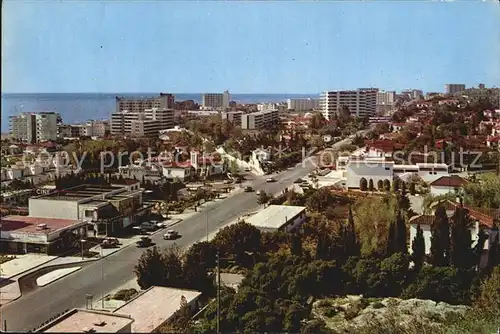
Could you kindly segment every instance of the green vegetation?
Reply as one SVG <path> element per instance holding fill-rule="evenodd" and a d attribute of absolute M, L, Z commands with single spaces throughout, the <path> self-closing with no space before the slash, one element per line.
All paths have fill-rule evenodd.
<path fill-rule="evenodd" d="M 117 300 L 128 301 L 134 297 L 138 294 L 138 291 L 136 289 L 132 288 L 130 289 L 126 289 L 120 290 L 113 295 L 113 299 Z"/>

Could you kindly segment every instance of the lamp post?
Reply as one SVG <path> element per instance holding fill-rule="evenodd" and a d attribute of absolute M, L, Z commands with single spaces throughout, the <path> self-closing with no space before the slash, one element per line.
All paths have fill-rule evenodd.
<path fill-rule="evenodd" d="M 104 279 L 104 274 L 103 263 L 104 259 L 103 254 L 103 249 L 102 244 L 101 244 L 94 242 L 89 241 L 84 239 L 81 239 L 82 247 L 82 261 L 83 259 L 83 245 L 85 242 L 89 242 L 92 244 L 99 246 L 100 250 L 101 271 L 101 281 L 105 280 Z M 102 291 L 101 300 L 101 306 L 103 310 L 104 308 L 104 291 Z"/>

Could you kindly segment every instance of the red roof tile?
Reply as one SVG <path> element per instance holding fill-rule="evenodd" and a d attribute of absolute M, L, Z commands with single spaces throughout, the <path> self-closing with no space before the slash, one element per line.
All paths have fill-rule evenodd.
<path fill-rule="evenodd" d="M 452 175 L 450 176 L 443 176 L 434 181 L 429 185 L 434 186 L 439 186 L 456 187 L 460 187 L 468 183 L 466 180 L 456 175 Z"/>

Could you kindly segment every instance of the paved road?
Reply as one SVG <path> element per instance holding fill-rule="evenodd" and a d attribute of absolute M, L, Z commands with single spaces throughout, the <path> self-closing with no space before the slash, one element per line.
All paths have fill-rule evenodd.
<path fill-rule="evenodd" d="M 0 325 L 7 321 L 7 331 L 25 331 L 34 329 L 49 319 L 68 309 L 79 307 L 85 307 L 87 293 L 93 295 L 94 300 L 125 283 L 134 277 L 133 269 L 143 251 L 134 246 L 130 246 L 99 261 L 94 262 L 85 266 L 80 270 L 58 281 L 25 294 L 21 298 L 2 307 L 0 314 Z M 216 231 L 226 224 L 247 212 L 254 211 L 261 207 L 257 204 L 257 196 L 253 193 L 240 193 L 230 197 L 179 223 L 176 228 L 183 237 L 174 242 L 180 247 L 186 247 L 204 238 L 207 234 L 207 220 L 209 233 Z M 285 171 L 275 176 L 277 182 L 271 183 L 266 182 L 266 177 L 258 177 L 250 183 L 255 190 L 263 190 L 270 194 L 276 194 L 291 186 L 296 179 L 304 177 L 316 168 L 314 163 L 315 159 L 308 159 L 292 169 Z M 151 237 L 160 248 L 168 248 L 174 241 L 163 240 L 160 233 Z M 350 141 L 347 139 L 335 144 L 337 148 Z M 366 130 L 358 133 L 365 134 Z"/>
<path fill-rule="evenodd" d="M 19 299 L 8 304 L 1 309 L 0 322 L 7 321 L 7 331 L 22 331 L 31 330 L 37 327 L 43 322 L 68 309 L 79 307 L 85 307 L 85 299 L 87 294 L 93 294 L 94 300 L 128 281 L 134 277 L 133 269 L 143 250 L 130 246 L 114 254 L 85 266 L 80 270 L 58 281 L 25 294 Z M 230 197 L 179 223 L 176 227 L 182 237 L 174 242 L 181 247 L 186 247 L 204 238 L 207 232 L 207 220 L 208 222 L 208 232 L 213 232 L 245 213 L 258 209 L 257 196 L 253 193 L 240 193 Z M 307 162 L 275 176 L 277 183 L 266 183 L 266 177 L 259 177 L 252 181 L 251 186 L 256 190 L 263 190 L 271 194 L 280 193 L 285 187 L 290 187 L 297 178 L 303 177 L 316 168 L 311 162 Z M 163 241 L 160 233 L 151 237 L 160 248 L 166 248 L 175 241 Z"/>

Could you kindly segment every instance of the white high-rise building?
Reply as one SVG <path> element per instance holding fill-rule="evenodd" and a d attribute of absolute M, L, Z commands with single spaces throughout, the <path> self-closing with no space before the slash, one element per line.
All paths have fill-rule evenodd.
<path fill-rule="evenodd" d="M 245 130 L 259 130 L 268 129 L 273 127 L 277 125 L 279 121 L 279 111 L 275 109 L 276 110 L 267 110 L 250 113 L 241 115 L 241 128 Z"/>
<path fill-rule="evenodd" d="M 288 110 L 301 111 L 309 111 L 313 110 L 318 109 L 319 105 L 319 101 L 318 99 L 308 98 L 297 98 L 295 99 L 288 99 L 287 102 L 287 108 Z"/>
<path fill-rule="evenodd" d="M 174 127 L 174 110 L 163 108 L 161 109 L 154 108 L 150 109 L 147 109 L 142 112 L 133 112 L 125 111 L 112 113 L 111 118 L 111 135 L 129 135 L 135 137 L 150 136 L 154 136 L 158 135 L 160 130 L 170 129 Z"/>
<path fill-rule="evenodd" d="M 160 95 L 155 97 L 137 98 L 120 97 L 116 97 L 116 112 L 126 111 L 131 112 L 142 112 L 146 109 L 156 108 L 161 109 L 165 108 L 168 109 L 174 109 L 175 99 L 174 95 L 167 93 L 160 93 Z"/>
<path fill-rule="evenodd" d="M 225 93 L 206 93 L 202 94 L 202 108 L 205 109 L 225 109 L 229 108 L 230 97 L 230 93 L 227 90 L 223 92 Z"/>
<path fill-rule="evenodd" d="M 55 112 L 40 112 L 36 113 L 23 113 L 18 116 L 9 116 L 10 126 L 10 132 L 11 138 L 31 143 L 53 140 L 57 140 L 58 124 L 61 119 L 59 114 Z"/>
<path fill-rule="evenodd" d="M 329 118 L 339 111 L 342 106 L 347 106 L 351 114 L 351 115 L 359 117 L 371 116 L 376 113 L 376 106 L 378 89 L 374 88 L 361 88 L 361 89 L 345 91 L 329 91 L 321 93 L 320 106 L 323 116 L 327 119 L 331 119 Z"/>

